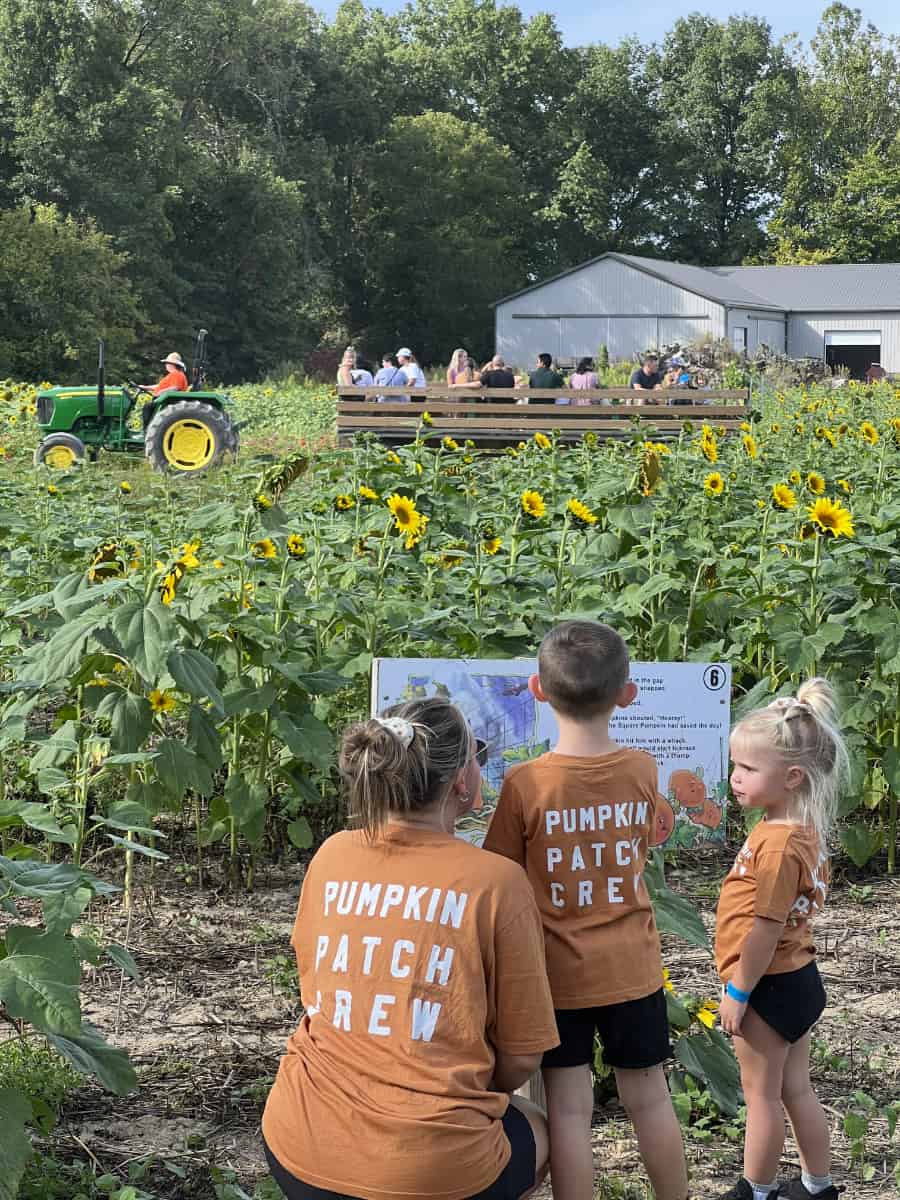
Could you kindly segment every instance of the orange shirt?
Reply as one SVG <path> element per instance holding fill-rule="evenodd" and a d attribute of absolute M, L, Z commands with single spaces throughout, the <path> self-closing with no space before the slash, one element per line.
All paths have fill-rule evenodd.
<path fill-rule="evenodd" d="M 188 380 L 186 375 L 180 368 L 175 368 L 165 376 L 160 381 L 152 390 L 154 395 L 160 395 L 163 391 L 172 389 L 186 392 L 189 388 Z"/>
<path fill-rule="evenodd" d="M 555 1006 L 560 1009 L 595 1007 L 645 997 L 663 986 L 659 937 L 643 874 L 658 796 L 658 770 L 654 759 L 643 751 L 621 748 L 605 756 L 571 757 L 552 752 L 508 770 L 484 846 L 523 865 L 531 882 L 543 922 L 548 972 Z"/>
<path fill-rule="evenodd" d="M 501 1123 L 509 1098 L 491 1087 L 496 1050 L 512 1054 L 536 1054 L 559 1044 L 546 974 L 540 922 L 528 882 L 520 869 L 446 833 L 389 825 L 384 835 L 369 844 L 361 832 L 342 832 L 327 840 L 307 868 L 293 934 L 306 1013 L 287 1047 L 263 1116 L 263 1132 L 273 1154 L 290 1173 L 316 1187 L 369 1200 L 461 1200 L 487 1188 L 501 1173 L 511 1154 Z"/>
<path fill-rule="evenodd" d="M 827 855 L 822 852 L 814 832 L 805 826 L 761 820 L 747 838 L 722 886 L 717 910 L 715 948 L 717 970 L 724 983 L 730 979 L 739 960 L 744 942 L 757 916 L 785 924 L 771 963 L 764 974 L 779 974 L 799 969 L 815 958 L 815 947 L 810 926 L 811 918 L 824 907 L 829 879 Z"/>

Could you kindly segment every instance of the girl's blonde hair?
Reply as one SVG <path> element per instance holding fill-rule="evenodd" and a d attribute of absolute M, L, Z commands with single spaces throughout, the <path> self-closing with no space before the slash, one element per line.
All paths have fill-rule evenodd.
<path fill-rule="evenodd" d="M 731 735 L 731 742 L 765 742 L 786 766 L 797 766 L 803 771 L 804 779 L 795 791 L 794 814 L 799 821 L 813 828 L 824 851 L 829 833 L 836 817 L 840 790 L 849 777 L 849 759 L 844 740 L 838 726 L 838 712 L 835 693 L 825 678 L 817 677 L 805 682 L 793 697 L 783 697 L 751 713 L 736 724 Z"/>
<path fill-rule="evenodd" d="M 339 769 L 348 789 L 351 819 L 371 840 L 379 833 L 391 814 L 406 815 L 428 808 L 442 798 L 454 777 L 469 761 L 474 751 L 475 742 L 466 718 L 457 706 L 442 698 L 433 697 L 401 704 L 388 710 L 384 716 L 400 719 L 401 725 L 372 718 L 349 726 L 343 736 L 338 763 Z"/>
<path fill-rule="evenodd" d="M 463 348 L 459 348 L 453 351 L 448 369 L 457 377 L 463 374 L 470 380 L 474 378 L 473 364 L 471 358 Z M 465 368 L 463 368 L 462 362 L 463 356 L 466 359 Z"/>

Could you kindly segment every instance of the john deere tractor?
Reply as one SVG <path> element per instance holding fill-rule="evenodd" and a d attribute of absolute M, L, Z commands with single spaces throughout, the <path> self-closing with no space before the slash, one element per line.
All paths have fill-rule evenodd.
<path fill-rule="evenodd" d="M 235 457 L 239 448 L 239 432 L 230 415 L 235 405 L 229 396 L 206 390 L 206 330 L 200 330 L 196 341 L 189 391 L 167 390 L 156 397 L 148 387 L 128 383 L 106 387 L 103 342 L 99 348 L 97 385 L 93 386 L 59 386 L 46 389 L 37 395 L 37 422 L 44 435 L 34 454 L 35 463 L 57 468 L 71 467 L 89 455 L 94 459 L 101 449 L 145 454 L 156 469 L 183 474 L 201 472 L 219 463 L 226 452 Z M 136 408 L 141 394 L 149 396 L 137 415 Z"/>

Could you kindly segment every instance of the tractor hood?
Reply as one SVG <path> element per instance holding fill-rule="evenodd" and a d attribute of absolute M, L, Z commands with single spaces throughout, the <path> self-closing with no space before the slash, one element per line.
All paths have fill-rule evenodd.
<path fill-rule="evenodd" d="M 62 385 L 41 390 L 36 398 L 37 424 L 43 429 L 49 431 L 67 431 L 72 429 L 74 424 L 81 419 L 95 418 L 97 414 L 97 386 L 66 386 Z M 106 416 L 115 417 L 128 411 L 128 398 L 120 387 L 106 387 L 104 395 L 104 408 Z"/>

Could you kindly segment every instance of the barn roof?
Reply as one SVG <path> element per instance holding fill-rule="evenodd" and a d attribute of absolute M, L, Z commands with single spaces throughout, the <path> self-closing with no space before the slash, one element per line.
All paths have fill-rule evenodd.
<path fill-rule="evenodd" d="M 770 303 L 777 303 L 789 311 L 900 311 L 900 263 L 882 264 L 838 264 L 778 266 L 728 267 L 705 268 L 707 272 L 755 293 Z"/>
<path fill-rule="evenodd" d="M 710 300 L 732 307 L 737 306 L 782 313 L 794 311 L 900 311 L 900 264 L 835 264 L 802 266 L 702 267 L 633 255 L 608 252 L 498 300 L 495 306 L 519 297 L 606 259 L 612 259 Z"/>

